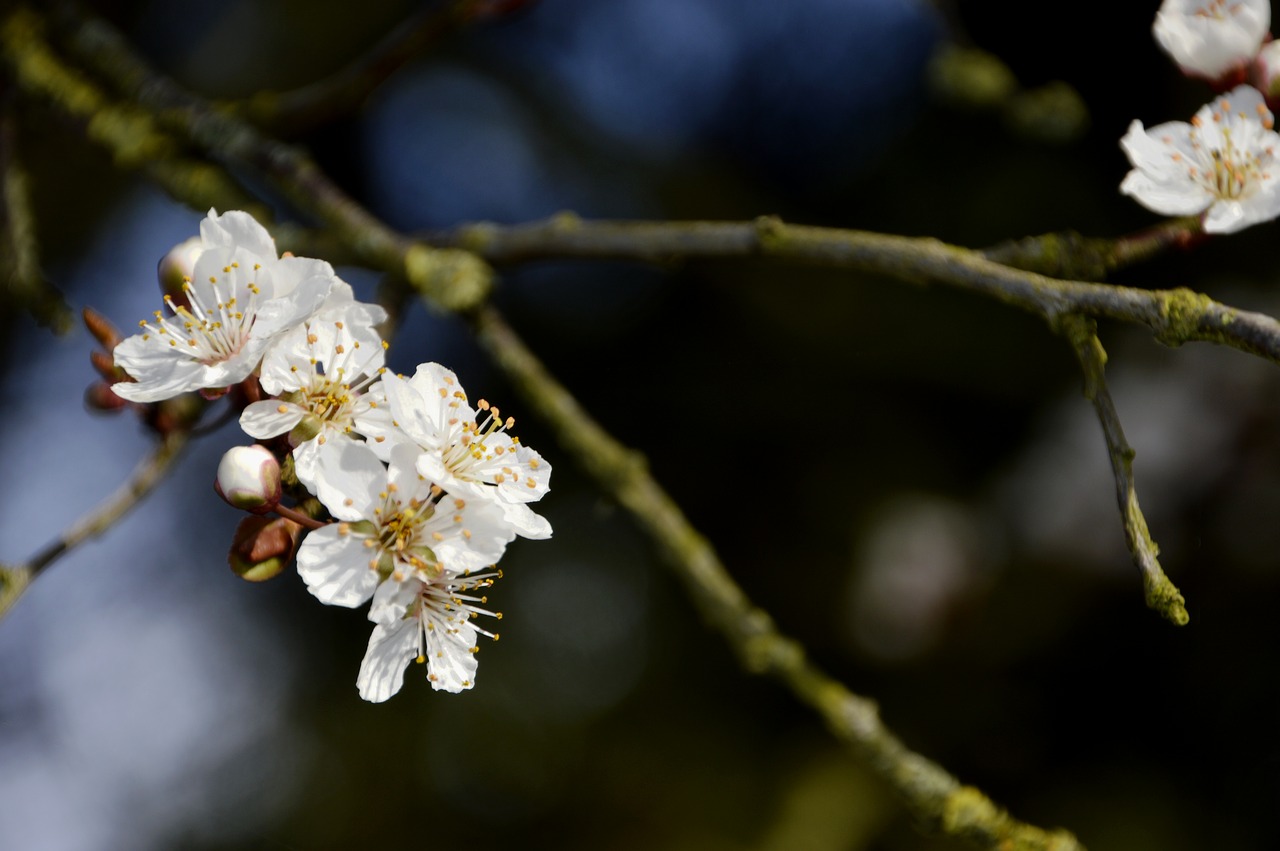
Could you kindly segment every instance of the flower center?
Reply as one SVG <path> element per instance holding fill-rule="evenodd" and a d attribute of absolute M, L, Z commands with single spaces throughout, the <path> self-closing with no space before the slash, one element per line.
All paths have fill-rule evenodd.
<path fill-rule="evenodd" d="M 1254 136 L 1247 115 L 1232 116 L 1230 102 L 1224 101 L 1214 109 L 1212 120 L 1219 128 L 1221 146 L 1206 149 L 1201 142 L 1201 121 L 1192 119 L 1191 146 L 1198 155 L 1198 162 L 1188 166 L 1188 175 L 1195 182 L 1219 198 L 1226 200 L 1239 200 L 1251 195 L 1261 183 L 1270 178 L 1270 174 L 1265 168 L 1272 158 L 1273 147 L 1258 148 L 1250 137 Z M 1260 107 L 1257 127 L 1263 129 L 1270 129 L 1272 121 L 1264 106 Z M 1233 117 L 1241 120 L 1232 121 Z"/>
<path fill-rule="evenodd" d="M 184 278 L 182 288 L 184 304 L 165 294 L 164 301 L 174 315 L 165 317 L 161 311 L 154 312 L 154 322 L 142 321 L 138 324 L 144 331 L 144 340 L 153 334 L 166 339 L 171 347 L 185 347 L 191 358 L 207 366 L 227 360 L 239 352 L 248 338 L 256 317 L 259 288 L 253 281 L 237 286 L 236 279 L 242 275 L 237 262 L 223 268 L 224 278 L 210 275 L 208 287 L 196 288 L 189 278 Z M 242 307 L 236 294 L 238 290 L 248 291 L 248 304 Z M 254 264 L 254 272 L 261 268 L 259 264 Z"/>
<path fill-rule="evenodd" d="M 1225 20 L 1230 16 L 1237 14 L 1241 11 L 1241 5 L 1238 1 L 1230 3 L 1226 0 L 1212 0 L 1207 4 L 1203 5 L 1195 10 L 1194 15 L 1198 17 Z"/>
<path fill-rule="evenodd" d="M 352 431 L 355 418 L 378 405 L 365 395 L 365 391 L 385 371 L 385 367 L 380 367 L 367 376 L 361 372 L 372 365 L 367 352 L 362 352 L 359 340 L 349 339 L 345 342 L 336 342 L 327 350 L 321 350 L 319 336 L 308 329 L 306 340 L 311 351 L 309 359 L 312 372 L 309 381 L 303 380 L 300 391 L 290 394 L 292 401 L 310 412 L 310 430 L 312 434 L 328 429 L 348 433 Z M 345 325 L 340 321 L 334 323 L 336 333 L 341 336 Z M 292 366 L 291 371 L 298 372 L 298 366 Z"/>
<path fill-rule="evenodd" d="M 488 414 L 483 421 L 468 421 L 461 424 L 462 435 L 453 442 L 443 454 L 443 463 L 455 476 L 465 481 L 487 480 L 492 477 L 479 468 L 488 466 L 508 450 L 502 445 L 490 446 L 485 440 L 493 434 L 504 432 L 515 425 L 513 416 L 502 421 L 499 410 L 482 399 L 477 402 L 477 409 Z M 512 443 L 518 443 L 518 438 L 511 436 Z"/>
<path fill-rule="evenodd" d="M 438 488 L 433 488 L 431 498 L 427 500 L 411 499 L 406 503 L 399 502 L 396 485 L 392 484 L 380 494 L 384 504 L 375 510 L 377 529 L 374 537 L 366 539 L 366 545 L 379 549 L 379 557 L 371 561 L 371 565 L 387 575 L 393 575 L 407 566 L 424 578 L 440 574 L 444 570 L 430 544 L 441 537 L 438 531 L 433 534 L 429 527 L 435 525 L 437 502 L 441 493 Z M 403 581 L 403 575 L 395 577 L 397 581 Z"/>

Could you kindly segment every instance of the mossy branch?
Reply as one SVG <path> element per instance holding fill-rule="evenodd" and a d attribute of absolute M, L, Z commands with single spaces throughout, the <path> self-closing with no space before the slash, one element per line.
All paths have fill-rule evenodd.
<path fill-rule="evenodd" d="M 1084 394 L 1093 404 L 1105 437 L 1127 544 L 1135 564 L 1142 573 L 1147 605 L 1178 626 L 1185 625 L 1190 621 L 1183 596 L 1165 574 L 1158 560 L 1159 549 L 1151 536 L 1137 497 L 1132 466 L 1135 453 L 1126 440 L 1117 411 L 1106 384 L 1104 371 L 1107 357 L 1096 332 L 1096 324 L 1093 320 L 1076 315 L 1066 315 L 1060 320 L 1059 330 L 1071 345 L 1084 376 Z"/>
<path fill-rule="evenodd" d="M 115 102 L 85 74 L 69 66 L 51 49 L 44 37 L 45 26 L 39 17 L 21 8 L 7 16 L 0 25 L 0 49 L 18 85 L 28 93 L 39 95 L 80 124 L 86 137 L 110 152 L 118 168 L 140 170 L 176 198 L 198 209 L 235 207 L 265 218 L 268 210 L 245 193 L 233 179 L 213 163 L 189 156 L 182 141 L 160 127 L 150 114 L 136 107 Z"/>
<path fill-rule="evenodd" d="M 479 223 L 423 235 L 431 244 L 463 247 L 498 265 L 550 258 L 625 259 L 666 263 L 674 260 L 767 257 L 847 269 L 917 284 L 945 286 L 995 300 L 1034 314 L 1054 325 L 1061 316 L 1071 313 L 1147 326 L 1160 342 L 1173 347 L 1192 340 L 1219 343 L 1280 364 L 1280 323 L 1269 316 L 1228 306 L 1189 289 L 1149 290 L 1050 277 L 993 262 L 980 251 L 950 245 L 934 239 L 897 236 L 855 230 L 787 224 L 772 216 L 748 222 L 703 221 L 669 222 L 586 220 L 566 212 L 539 222 L 507 226 Z"/>
<path fill-rule="evenodd" d="M 486 306 L 471 316 L 478 340 L 512 380 L 527 402 L 553 429 L 563 450 L 572 455 L 614 499 L 627 508 L 662 549 L 706 619 L 724 636 L 748 670 L 780 680 L 823 717 L 830 729 L 896 792 L 922 827 L 995 851 L 1014 849 L 1053 851 L 1082 851 L 1082 846 L 1065 830 L 1048 831 L 1015 820 L 977 789 L 963 784 L 935 763 L 910 750 L 882 724 L 875 703 L 853 693 L 813 664 L 800 644 L 779 632 L 769 614 L 755 606 L 731 577 L 708 541 L 693 528 L 681 510 L 650 474 L 643 456 L 615 441 L 552 376 L 495 309 Z"/>

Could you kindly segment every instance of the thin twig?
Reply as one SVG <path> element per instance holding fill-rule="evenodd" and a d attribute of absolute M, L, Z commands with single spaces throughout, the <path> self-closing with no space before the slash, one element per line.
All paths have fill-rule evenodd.
<path fill-rule="evenodd" d="M 231 105 L 232 110 L 258 125 L 277 132 L 299 133 L 356 110 L 374 90 L 420 54 L 440 43 L 469 23 L 487 16 L 493 4 L 490 0 L 450 0 L 419 12 L 404 21 L 366 53 L 333 75 L 296 89 L 282 92 L 261 91 L 246 101 Z"/>
<path fill-rule="evenodd" d="M 56 540 L 23 564 L 0 568 L 0 618 L 6 613 L 33 579 L 64 555 L 88 540 L 105 532 L 133 508 L 161 481 L 177 459 L 188 442 L 188 435 L 180 430 L 169 433 L 135 469 L 131 477 L 103 502 L 74 523 Z"/>
<path fill-rule="evenodd" d="M 1105 381 L 1106 354 L 1098 337 L 1094 320 L 1076 315 L 1063 316 L 1059 324 L 1060 332 L 1070 343 L 1084 375 L 1084 395 L 1092 402 L 1103 430 L 1114 477 L 1117 500 L 1122 519 L 1127 544 L 1135 564 L 1142 573 L 1147 605 L 1177 625 L 1184 625 L 1190 621 L 1183 596 L 1165 574 L 1158 560 L 1159 549 L 1150 534 L 1147 523 L 1138 502 L 1132 468 L 1135 453 L 1126 440 L 1119 417 Z"/>

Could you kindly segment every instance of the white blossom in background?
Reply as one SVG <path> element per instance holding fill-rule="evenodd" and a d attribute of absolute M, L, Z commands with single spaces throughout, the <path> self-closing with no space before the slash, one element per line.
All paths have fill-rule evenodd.
<path fill-rule="evenodd" d="M 318 457 L 316 495 L 338 522 L 311 532 L 301 545 L 297 557 L 298 571 L 312 594 L 326 604 L 355 607 L 370 599 L 381 582 L 399 585 L 416 580 L 431 583 L 447 573 L 455 575 L 482 570 L 498 560 L 516 534 L 499 509 L 481 500 L 465 500 L 446 493 L 416 472 L 417 450 L 405 444 L 395 448 L 386 467 L 364 443 L 348 442 Z"/>
<path fill-rule="evenodd" d="M 1280 215 L 1280 169 L 1276 159 L 1280 136 L 1273 129 L 1273 117 L 1258 91 L 1249 86 L 1241 86 L 1200 109 L 1190 123 L 1170 122 L 1145 130 L 1140 121 L 1134 121 L 1120 143 L 1134 167 L 1123 180 L 1120 190 L 1154 212 L 1166 215 L 1191 215 L 1204 213 L 1203 227 L 1206 232 L 1231 233 Z"/>
<path fill-rule="evenodd" d="M 114 393 L 133 402 L 155 402 L 194 390 L 220 390 L 246 379 L 258 366 L 267 347 L 278 335 L 301 323 L 323 305 L 338 281 L 330 264 L 314 259 L 278 256 L 272 236 L 246 212 L 230 211 L 220 215 L 211 210 L 200 226 L 201 249 L 194 263 L 194 274 L 182 286 L 182 298 L 164 297 L 171 316 L 157 310 L 152 320 L 139 322 L 142 332 L 121 342 L 114 350 L 115 363 L 135 380 L 112 385 Z"/>
<path fill-rule="evenodd" d="M 1215 80 L 1252 62 L 1269 33 L 1271 9 L 1269 0 L 1164 0 L 1153 24 L 1153 35 L 1160 46 L 1186 74 Z"/>
<path fill-rule="evenodd" d="M 411 379 L 387 374 L 382 381 L 395 428 L 374 449 L 384 455 L 394 446 L 407 441 L 422 451 L 417 460 L 417 471 L 453 495 L 488 501 L 500 507 L 507 520 L 526 538 L 550 538 L 550 524 L 527 505 L 539 499 L 548 491 L 551 466 L 535 451 L 524 446 L 507 431 L 515 421 L 501 418 L 500 411 L 481 399 L 473 409 L 453 372 L 435 363 L 420 365 Z"/>
<path fill-rule="evenodd" d="M 481 593 L 500 575 L 499 571 L 470 574 L 445 571 L 427 580 L 420 575 L 401 583 L 383 583 L 375 593 L 369 616 L 375 624 L 356 682 L 361 697 L 372 702 L 383 702 L 401 689 L 405 669 L 412 659 L 427 666 L 427 678 L 433 689 L 456 693 L 473 687 L 477 668 L 477 634 L 497 640 L 498 635 L 476 625 L 472 620 L 480 614 L 500 619 L 502 615 L 483 608 L 488 599 Z"/>
<path fill-rule="evenodd" d="M 264 354 L 259 380 L 264 390 L 274 397 L 249 404 L 239 418 L 243 430 L 254 438 L 265 439 L 289 433 L 297 475 L 304 485 L 315 492 L 318 454 L 364 434 L 364 423 L 371 423 L 370 431 L 385 432 L 389 419 L 377 379 L 385 367 L 385 344 L 373 326 L 371 306 L 352 301 L 325 310 L 279 337 Z"/>

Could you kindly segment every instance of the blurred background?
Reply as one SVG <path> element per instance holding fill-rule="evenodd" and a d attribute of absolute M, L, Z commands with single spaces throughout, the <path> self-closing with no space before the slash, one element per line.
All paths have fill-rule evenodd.
<path fill-rule="evenodd" d="M 1280 631 L 1271 600 L 1280 588 L 1280 369 L 1208 344 L 1166 350 L 1141 329 L 1103 325 L 1112 392 L 1136 455 L 1138 489 L 1169 574 L 1185 593 L 1193 621 L 1178 630 L 1147 609 L 1123 540 L 1105 448 L 1068 347 L 1037 320 L 978 298 L 840 271 L 753 260 L 651 265 L 569 261 L 504 267 L 496 300 L 549 366 L 614 435 L 638 450 L 751 596 L 849 688 L 878 700 L 886 723 L 909 744 L 1034 824 L 1067 826 L 1093 851 L 1273 848 L 1280 747 L 1272 730 L 1280 691 L 1270 670 Z M 215 459 L 245 438 L 233 424 L 200 442 L 165 485 L 122 524 L 45 573 L 0 625 L 0 849 L 311 849 L 422 845 L 477 848 L 861 849 L 877 851 L 958 847 L 918 835 L 894 800 L 786 691 L 743 672 L 630 519 L 581 476 L 456 322 L 415 307 L 390 350 L 395 370 L 438 360 L 519 421 L 518 433 L 555 465 L 551 494 L 538 506 L 556 528 L 552 541 L 514 543 L 492 597 L 505 614 L 502 642 L 483 646 L 477 688 L 460 696 L 433 692 L 413 668 L 401 693 L 383 706 L 361 702 L 354 683 L 370 628 L 362 612 L 319 606 L 291 571 L 262 586 L 239 581 L 224 558 L 238 515 L 212 493 Z M 1130 121 L 1186 120 L 1212 93 L 1180 75 L 1149 37 L 1155 2 L 1044 19 L 1031 4 L 857 0 L 540 0 L 457 33 L 396 75 L 356 112 L 292 137 L 381 218 L 408 231 L 474 221 L 523 222 L 568 209 L 587 217 L 746 219 L 772 213 L 794 222 L 923 235 L 973 247 L 1065 228 L 1112 237 L 1157 221 L 1117 191 L 1128 166 L 1117 144 Z M 81 405 L 92 341 L 81 329 L 62 339 L 5 310 L 0 559 L 25 560 L 123 480 L 150 442 L 134 418 L 90 416 Z M 46 273 L 78 307 L 89 303 L 125 328 L 157 307 L 155 262 L 203 218 L 112 163 L 50 109 L 25 104 L 18 142 L 33 183 Z M 140 1 L 96 4 L 157 66 L 200 93 L 227 100 L 302 85 L 343 67 L 420 6 L 395 0 Z M 1280 311 L 1273 223 L 1123 272 L 1115 281 L 1145 287 L 1189 286 L 1245 309 Z M 982 47 L 1004 60 L 1014 76 L 977 98 L 947 46 Z M 340 270 L 368 300 L 378 281 L 359 269 Z"/>

